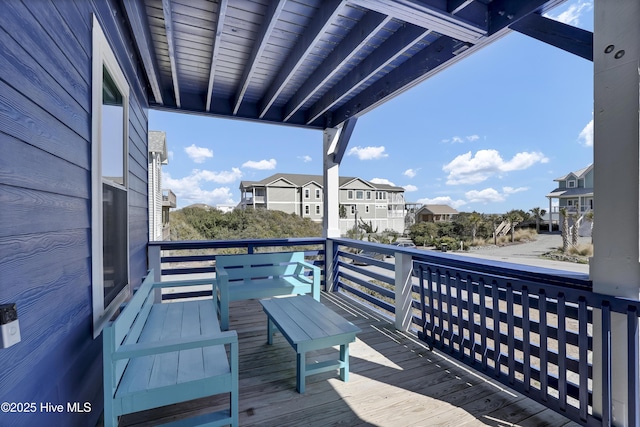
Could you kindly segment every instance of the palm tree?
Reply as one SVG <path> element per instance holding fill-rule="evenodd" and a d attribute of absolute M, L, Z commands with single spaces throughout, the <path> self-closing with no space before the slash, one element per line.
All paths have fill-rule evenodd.
<path fill-rule="evenodd" d="M 568 213 L 566 208 L 559 208 L 559 212 L 562 217 L 562 225 L 561 230 L 563 245 L 562 249 L 563 253 L 567 253 L 569 249 L 569 239 L 568 232 L 569 226 L 568 217 Z"/>
<path fill-rule="evenodd" d="M 578 225 L 579 215 L 576 213 L 574 213 L 570 215 L 573 224 L 571 230 L 571 244 L 575 247 L 577 247 L 578 243 L 578 235 L 579 229 Z"/>
<path fill-rule="evenodd" d="M 533 215 L 536 222 L 536 230 L 539 234 L 540 230 L 540 223 L 542 219 L 542 217 L 546 214 L 546 210 L 539 207 L 535 207 L 535 208 L 530 209 L 530 211 Z"/>
<path fill-rule="evenodd" d="M 590 229 L 591 241 L 593 244 L 593 236 L 594 218 L 594 214 L 592 210 L 585 214 L 585 218 L 590 222 Z"/>
<path fill-rule="evenodd" d="M 515 226 L 524 220 L 523 216 L 519 213 L 521 212 L 517 210 L 511 210 L 505 215 L 505 219 L 509 222 L 510 226 L 511 240 L 512 244 L 515 240 L 514 236 L 515 230 Z"/>
<path fill-rule="evenodd" d="M 483 219 L 482 215 L 477 212 L 474 211 L 469 215 L 468 220 L 471 226 L 472 241 L 476 239 L 477 230 L 480 224 L 482 223 Z"/>

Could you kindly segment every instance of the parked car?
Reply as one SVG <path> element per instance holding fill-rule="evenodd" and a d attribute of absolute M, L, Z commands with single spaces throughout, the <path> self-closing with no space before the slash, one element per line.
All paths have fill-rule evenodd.
<path fill-rule="evenodd" d="M 416 245 L 412 242 L 396 242 L 392 244 L 395 246 L 406 248 L 416 248 Z"/>
<path fill-rule="evenodd" d="M 363 250 L 363 251 L 358 252 L 357 256 L 358 255 L 362 257 L 378 260 L 384 260 L 384 255 L 376 252 Z M 352 263 L 352 264 L 356 265 L 363 266 L 369 265 L 369 263 L 364 260 L 356 260 L 354 259 Z"/>

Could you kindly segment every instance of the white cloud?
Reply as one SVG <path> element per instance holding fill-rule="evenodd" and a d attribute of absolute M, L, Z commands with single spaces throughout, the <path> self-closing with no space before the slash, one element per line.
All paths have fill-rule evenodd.
<path fill-rule="evenodd" d="M 193 143 L 191 146 L 184 148 L 185 151 L 189 157 L 196 163 L 203 163 L 208 158 L 213 158 L 213 151 L 207 148 L 203 147 L 198 147 Z"/>
<path fill-rule="evenodd" d="M 507 195 L 516 193 L 526 191 L 530 188 L 526 187 L 520 187 L 516 188 L 510 187 L 503 187 L 502 189 L 504 194 Z"/>
<path fill-rule="evenodd" d="M 447 205 L 455 209 L 459 208 L 468 203 L 464 200 L 454 200 L 449 196 L 438 196 L 440 197 L 418 199 L 417 202 L 424 204 L 442 204 Z"/>
<path fill-rule="evenodd" d="M 352 148 L 348 151 L 347 155 L 355 155 L 361 160 L 370 160 L 383 158 L 389 155 L 383 152 L 386 150 L 384 146 L 372 147 L 371 146 L 363 147 L 358 146 Z"/>
<path fill-rule="evenodd" d="M 417 174 L 417 172 L 419 169 L 408 169 L 402 174 L 410 178 L 414 178 Z"/>
<path fill-rule="evenodd" d="M 419 188 L 414 185 L 405 185 L 403 187 L 406 192 L 413 192 L 419 190 L 417 189 Z"/>
<path fill-rule="evenodd" d="M 570 5 L 567 9 L 557 15 L 551 14 L 544 15 L 550 18 L 561 22 L 570 25 L 577 26 L 579 25 L 581 16 L 586 13 L 593 9 L 593 0 L 579 0 L 575 3 Z"/>
<path fill-rule="evenodd" d="M 476 141 L 480 139 L 479 135 L 474 134 L 467 136 L 463 137 L 459 136 L 454 136 L 448 139 L 444 139 L 440 141 L 443 143 L 450 143 L 454 144 L 457 143 L 472 142 Z"/>
<path fill-rule="evenodd" d="M 443 166 L 443 171 L 448 172 L 447 183 L 451 185 L 464 184 L 475 184 L 484 181 L 493 175 L 503 172 L 508 172 L 526 169 L 537 163 L 546 163 L 550 160 L 539 152 L 525 152 L 517 153 L 510 161 L 505 161 L 496 150 L 479 150 L 473 157 L 471 152 L 460 155 L 455 158 L 449 163 Z"/>
<path fill-rule="evenodd" d="M 271 160 L 249 161 L 245 162 L 241 167 L 261 170 L 270 170 L 275 169 L 277 163 L 275 159 L 269 159 Z"/>
<path fill-rule="evenodd" d="M 298 158 L 302 160 L 305 163 L 311 162 L 312 160 L 312 159 L 309 155 L 305 155 L 303 156 L 298 156 Z"/>
<path fill-rule="evenodd" d="M 195 177 L 201 180 L 222 184 L 226 184 L 234 182 L 240 179 L 243 175 L 239 168 L 232 168 L 232 171 L 226 171 L 216 172 L 205 170 L 202 171 L 194 170 L 192 174 Z"/>
<path fill-rule="evenodd" d="M 582 130 L 579 135 L 579 139 L 582 144 L 587 147 L 592 147 L 594 139 L 594 123 L 593 118 Z"/>
<path fill-rule="evenodd" d="M 228 187 L 223 187 L 208 189 L 204 188 L 205 182 L 228 183 L 232 176 L 238 179 L 241 175 L 239 169 L 235 168 L 230 172 L 217 172 L 195 170 L 188 176 L 181 178 L 172 178 L 169 173 L 163 172 L 163 186 L 170 188 L 176 195 L 179 205 L 183 206 L 195 203 L 203 203 L 214 206 L 218 204 L 235 204 L 233 198 L 231 189 Z"/>
<path fill-rule="evenodd" d="M 393 186 L 395 186 L 395 184 L 387 179 L 379 178 L 374 178 L 368 181 L 375 184 L 385 184 Z"/>
<path fill-rule="evenodd" d="M 466 197 L 469 203 L 480 203 L 501 202 L 505 200 L 509 195 L 529 190 L 528 187 L 521 187 L 515 188 L 506 186 L 502 188 L 502 193 L 498 191 L 493 188 L 487 188 L 479 191 L 477 190 L 472 190 L 465 193 L 465 197 Z"/>
<path fill-rule="evenodd" d="M 472 190 L 465 193 L 465 196 L 470 203 L 476 203 L 478 202 L 483 203 L 496 202 L 500 202 L 505 200 L 505 196 L 496 190 L 492 188 L 488 188 L 479 191 L 477 190 Z"/>

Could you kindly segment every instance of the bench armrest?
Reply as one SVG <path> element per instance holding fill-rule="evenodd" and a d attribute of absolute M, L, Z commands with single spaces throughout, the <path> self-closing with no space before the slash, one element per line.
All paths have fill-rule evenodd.
<path fill-rule="evenodd" d="M 312 283 L 312 297 L 318 301 L 320 300 L 320 278 L 321 272 L 319 267 L 310 263 L 306 261 L 297 261 L 298 267 L 296 270 L 298 274 L 304 275 L 304 268 L 312 270 L 312 276 L 313 274 Z"/>
<path fill-rule="evenodd" d="M 237 334 L 235 330 L 225 332 L 197 337 L 180 338 L 146 343 L 139 343 L 123 345 L 113 354 L 113 360 L 126 359 L 165 353 L 183 350 L 228 344 L 237 344 Z"/>

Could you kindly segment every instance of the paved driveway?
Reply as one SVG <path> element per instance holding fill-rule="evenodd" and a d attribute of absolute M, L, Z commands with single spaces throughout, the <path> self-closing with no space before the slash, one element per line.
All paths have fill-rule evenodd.
<path fill-rule="evenodd" d="M 543 254 L 558 248 L 562 246 L 562 236 L 558 233 L 544 233 L 538 235 L 536 241 L 498 247 L 492 246 L 455 253 L 473 257 L 490 259 L 548 268 L 585 273 L 589 273 L 589 268 L 588 264 L 581 264 L 569 262 L 551 260 L 539 257 Z M 579 237 L 579 243 L 586 244 L 591 242 L 591 237 Z"/>

